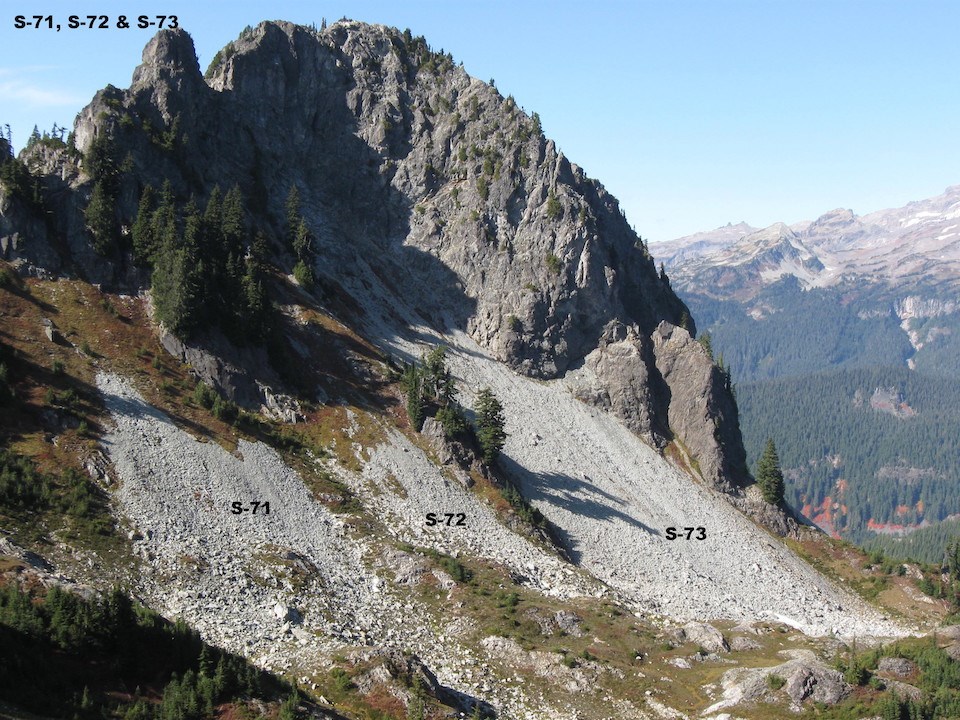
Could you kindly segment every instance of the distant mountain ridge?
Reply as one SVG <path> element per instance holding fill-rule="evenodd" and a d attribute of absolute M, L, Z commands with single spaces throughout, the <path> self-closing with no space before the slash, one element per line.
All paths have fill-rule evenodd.
<path fill-rule="evenodd" d="M 780 222 L 758 231 L 745 223 L 696 234 L 653 246 L 653 251 L 671 273 L 671 278 L 678 287 L 712 292 L 703 274 L 712 279 L 721 271 L 729 284 L 735 280 L 744 292 L 749 288 L 752 293 L 786 275 L 795 275 L 804 287 L 836 286 L 855 279 L 901 291 L 916 282 L 954 292 L 960 289 L 960 185 L 954 185 L 936 197 L 909 203 L 905 207 L 881 210 L 860 216 L 847 209 L 835 209 L 812 221 L 787 226 Z M 797 264 L 796 259 L 808 253 L 808 261 Z M 797 251 L 790 252 L 783 242 Z"/>

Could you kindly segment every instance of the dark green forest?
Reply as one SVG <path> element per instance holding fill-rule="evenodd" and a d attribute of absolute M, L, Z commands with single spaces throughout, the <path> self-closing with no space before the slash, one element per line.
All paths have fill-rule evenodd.
<path fill-rule="evenodd" d="M 960 413 L 960 386 L 903 368 L 838 370 L 811 376 L 738 385 L 737 392 L 746 449 L 750 458 L 758 458 L 768 435 L 776 441 L 788 482 L 787 500 L 795 507 L 820 505 L 827 496 L 837 497 L 836 481 L 846 479 L 846 489 L 840 500 L 848 509 L 843 528 L 847 537 L 859 543 L 867 538 L 866 521 L 903 524 L 941 520 L 960 511 L 957 480 L 960 476 Z M 917 415 L 899 418 L 871 407 L 870 399 L 877 388 L 894 388 Z M 897 515 L 897 506 L 909 506 L 909 512 Z"/>
<path fill-rule="evenodd" d="M 139 264 L 152 267 L 151 288 L 155 310 L 159 320 L 176 335 L 186 337 L 196 330 L 218 326 L 237 344 L 262 343 L 268 335 L 270 306 L 264 286 L 267 249 L 262 235 L 251 239 L 244 220 L 244 199 L 236 186 L 224 195 L 215 187 L 202 212 L 193 199 L 179 206 L 167 184 L 158 194 L 149 185 L 143 190 L 136 220 L 132 229 L 134 257 Z"/>
<path fill-rule="evenodd" d="M 951 541 L 960 536 L 960 519 L 951 519 L 924 527 L 904 535 L 889 535 L 877 534 L 865 540 L 862 544 L 869 551 L 879 551 L 887 557 L 906 559 L 914 558 L 931 563 L 941 563 L 946 549 Z"/>
<path fill-rule="evenodd" d="M 764 316 L 759 320 L 752 318 L 741 303 L 732 300 L 722 301 L 700 295 L 680 293 L 695 317 L 699 328 L 710 333 L 714 348 L 732 369 L 735 382 L 740 383 L 818 373 L 828 369 L 887 366 L 905 366 L 913 350 L 891 306 L 878 317 L 877 291 L 868 286 L 858 290 L 819 289 L 803 291 L 795 278 L 788 278 L 764 289 L 750 305 L 763 308 Z M 955 358 L 952 367 L 960 378 L 960 358 Z"/>
<path fill-rule="evenodd" d="M 119 588 L 100 599 L 86 599 L 55 586 L 46 591 L 30 593 L 9 582 L 0 593 L 0 698 L 30 713 L 82 720 L 113 717 L 128 720 L 198 720 L 217 716 L 217 707 L 225 703 L 245 703 L 253 699 L 282 702 L 279 718 L 295 718 L 298 699 L 289 687 L 239 657 L 204 644 L 196 632 L 181 623 L 170 623 L 145 607 L 131 601 Z"/>
<path fill-rule="evenodd" d="M 868 522 L 899 525 L 935 523 L 960 512 L 960 340 L 960 327 L 949 317 L 913 323 L 921 333 L 933 324 L 947 330 L 915 354 L 890 301 L 869 283 L 854 288 L 802 290 L 791 277 L 766 288 L 750 306 L 763 309 L 760 320 L 750 316 L 743 304 L 689 294 L 683 296 L 734 380 L 745 444 L 752 467 L 756 464 L 768 436 L 776 442 L 787 482 L 786 501 L 795 508 L 819 507 L 828 496 L 846 508 L 833 522 L 845 538 L 875 549 L 890 549 L 895 555 L 939 562 L 953 525 L 927 529 L 912 542 L 870 532 Z M 907 404 L 902 418 L 873 408 L 870 401 L 878 387 Z M 907 360 L 913 358 L 917 370 L 907 369 Z"/>

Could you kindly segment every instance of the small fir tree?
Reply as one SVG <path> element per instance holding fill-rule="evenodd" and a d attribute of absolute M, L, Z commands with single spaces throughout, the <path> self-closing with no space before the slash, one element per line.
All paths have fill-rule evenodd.
<path fill-rule="evenodd" d="M 768 438 L 764 451 L 758 463 L 756 479 L 764 500 L 771 504 L 778 505 L 783 502 L 785 488 L 783 475 L 781 470 L 780 463 L 773 440 Z"/>
<path fill-rule="evenodd" d="M 479 392 L 475 406 L 477 439 L 481 448 L 483 461 L 489 464 L 493 462 L 505 444 L 506 436 L 504 429 L 505 422 L 502 405 L 489 388 L 484 388 Z"/>

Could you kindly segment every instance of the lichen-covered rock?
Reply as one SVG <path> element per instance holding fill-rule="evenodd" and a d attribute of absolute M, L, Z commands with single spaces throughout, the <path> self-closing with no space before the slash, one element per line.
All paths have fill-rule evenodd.
<path fill-rule="evenodd" d="M 838 703 L 850 693 L 851 688 L 844 680 L 841 673 L 818 663 L 814 664 L 799 663 L 791 667 L 783 690 L 797 706 L 801 705 L 806 700 L 832 705 Z"/>
<path fill-rule="evenodd" d="M 731 651 L 740 652 L 759 649 L 762 647 L 759 642 L 752 638 L 744 636 L 735 636 L 730 639 L 729 643 Z"/>
<path fill-rule="evenodd" d="M 879 660 L 877 672 L 891 677 L 902 678 L 908 677 L 917 671 L 917 665 L 912 661 L 906 658 L 890 657 L 884 657 Z"/>
<path fill-rule="evenodd" d="M 709 653 L 726 653 L 730 651 L 730 647 L 720 631 L 708 623 L 690 622 L 684 625 L 683 630 L 687 641 L 695 644 L 701 647 Z"/>

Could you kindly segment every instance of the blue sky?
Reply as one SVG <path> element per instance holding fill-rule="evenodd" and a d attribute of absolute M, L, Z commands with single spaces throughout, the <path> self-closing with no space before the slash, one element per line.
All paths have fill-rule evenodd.
<path fill-rule="evenodd" d="M 809 219 L 836 207 L 848 207 L 861 214 L 938 194 L 948 185 L 960 183 L 960 2 L 953 1 L 778 0 L 641 1 L 549 2 L 521 0 L 294 2 L 286 1 L 79 0 L 56 2 L 6 0 L 0 20 L 0 124 L 10 123 L 16 144 L 22 145 L 35 123 L 45 130 L 55 122 L 68 125 L 96 90 L 109 83 L 126 88 L 150 30 L 65 29 L 67 15 L 174 14 L 193 36 L 204 69 L 215 52 L 244 28 L 267 18 L 307 23 L 344 17 L 397 26 L 425 36 L 433 48 L 450 51 L 474 77 L 490 80 L 527 110 L 540 112 L 544 129 L 567 156 L 619 197 L 630 221 L 643 236 L 656 242 L 742 220 L 758 226 Z M 16 13 L 53 14 L 64 30 L 14 29 Z"/>

